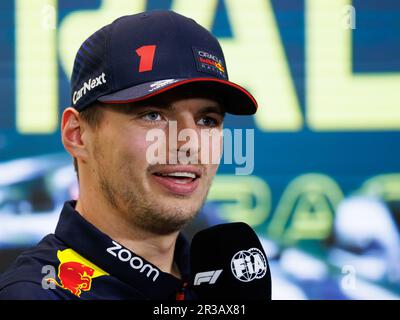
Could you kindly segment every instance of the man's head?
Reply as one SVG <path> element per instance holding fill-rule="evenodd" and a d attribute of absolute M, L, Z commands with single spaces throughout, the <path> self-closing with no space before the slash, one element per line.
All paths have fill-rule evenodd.
<path fill-rule="evenodd" d="M 123 216 L 126 221 L 153 233 L 166 234 L 180 230 L 192 219 L 202 206 L 218 166 L 215 155 L 219 158 L 222 148 L 222 126 L 225 112 L 236 114 L 253 114 L 257 107 L 255 100 L 246 90 L 229 81 L 223 54 L 218 42 L 210 33 L 192 20 L 170 11 L 154 11 L 154 12 L 122 17 L 99 30 L 83 43 L 76 56 L 72 78 L 71 107 L 64 111 L 62 123 L 62 134 L 64 146 L 74 158 L 79 169 L 80 194 L 90 193 L 95 194 Z"/>
<path fill-rule="evenodd" d="M 67 150 L 77 159 L 81 188 L 93 188 L 110 206 L 123 214 L 124 218 L 137 226 L 158 234 L 164 234 L 179 230 L 193 218 L 203 204 L 219 163 L 210 161 L 208 156 L 222 149 L 222 131 L 224 115 L 224 108 L 221 102 L 212 94 L 200 92 L 195 88 L 191 89 L 187 86 L 172 90 L 141 102 L 116 105 L 96 103 L 88 109 L 84 117 L 71 107 L 64 112 L 63 123 L 63 142 Z M 158 152 L 165 151 L 166 163 L 152 163 L 148 149 L 157 142 Z M 171 123 L 175 123 L 178 135 L 184 130 L 192 132 L 196 139 L 176 139 L 177 135 L 171 132 Z M 151 131 L 164 134 L 165 139 L 161 141 L 153 141 L 148 138 Z M 193 163 L 181 164 L 180 159 L 196 159 Z M 202 150 L 204 139 L 208 140 L 207 144 L 208 150 Z M 180 152 L 186 153 L 183 157 L 178 156 Z M 177 161 L 171 164 L 174 155 Z"/>

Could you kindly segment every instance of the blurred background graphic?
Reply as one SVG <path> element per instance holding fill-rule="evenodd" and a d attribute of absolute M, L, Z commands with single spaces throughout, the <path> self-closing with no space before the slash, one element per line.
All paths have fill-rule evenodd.
<path fill-rule="evenodd" d="M 1 0 L 0 7 L 0 273 L 4 270 L 20 251 L 38 242 L 45 234 L 53 232 L 64 200 L 78 197 L 77 183 L 70 156 L 63 149 L 60 139 L 60 114 L 69 104 L 69 78 L 75 53 L 83 40 L 100 27 L 120 16 L 150 9 L 171 9 L 191 17 L 214 33 L 221 41 L 227 62 L 230 79 L 245 86 L 254 94 L 261 106 L 255 117 L 227 117 L 225 127 L 255 129 L 254 173 L 249 176 L 234 175 L 235 165 L 222 165 L 211 189 L 206 204 L 193 225 L 185 231 L 189 237 L 198 230 L 214 224 L 237 221 L 247 222 L 258 232 L 270 261 L 274 299 L 400 299 L 400 2 L 396 0 L 247 0 L 205 0 L 199 1 L 173 0 Z"/>

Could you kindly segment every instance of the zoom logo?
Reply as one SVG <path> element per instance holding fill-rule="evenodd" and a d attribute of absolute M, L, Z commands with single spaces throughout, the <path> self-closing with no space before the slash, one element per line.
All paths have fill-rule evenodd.
<path fill-rule="evenodd" d="M 157 279 L 159 275 L 159 271 L 154 267 L 149 264 L 145 264 L 141 258 L 132 254 L 129 250 L 122 248 L 122 246 L 113 240 L 112 243 L 116 246 L 107 248 L 107 252 L 113 256 L 119 259 L 120 261 L 129 263 L 132 269 L 137 270 L 141 273 L 145 273 L 148 278 L 152 277 L 153 283 Z"/>
<path fill-rule="evenodd" d="M 252 248 L 248 250 L 242 250 L 236 253 L 233 257 L 231 261 L 231 269 L 234 276 L 239 280 L 243 282 L 249 282 L 255 279 L 260 279 L 264 277 L 266 273 L 267 269 L 267 264 L 266 259 L 263 253 L 258 248 Z"/>

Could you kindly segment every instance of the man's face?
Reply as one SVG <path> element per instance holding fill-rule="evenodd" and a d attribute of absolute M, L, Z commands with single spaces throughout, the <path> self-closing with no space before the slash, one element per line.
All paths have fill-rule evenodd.
<path fill-rule="evenodd" d="M 185 94 L 182 89 L 176 89 L 139 103 L 105 107 L 99 127 L 93 131 L 90 152 L 90 166 L 93 171 L 97 187 L 109 204 L 123 214 L 123 218 L 129 223 L 144 230 L 159 234 L 167 234 L 179 230 L 192 220 L 203 205 L 213 178 L 218 168 L 218 163 L 210 163 L 212 153 L 222 149 L 222 127 L 224 114 L 221 106 L 212 96 L 203 94 Z M 158 164 L 153 162 L 149 155 L 149 147 L 156 142 L 145 137 L 152 131 L 165 134 L 165 140 L 157 141 L 157 147 L 165 149 L 166 163 Z M 185 129 L 196 135 L 198 139 L 190 139 L 171 143 Z M 197 164 L 182 164 L 181 156 L 188 156 L 192 159 L 199 159 Z M 201 146 L 205 136 L 209 140 L 202 153 Z M 208 133 L 212 130 L 219 134 L 215 140 Z M 176 125 L 176 133 L 172 128 L 171 124 Z M 201 156 L 207 154 L 207 159 Z"/>

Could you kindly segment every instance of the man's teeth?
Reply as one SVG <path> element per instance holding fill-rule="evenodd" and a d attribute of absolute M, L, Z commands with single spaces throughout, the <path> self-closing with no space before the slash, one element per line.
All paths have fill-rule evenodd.
<path fill-rule="evenodd" d="M 196 177 L 197 176 L 193 173 L 189 172 L 172 172 L 170 173 L 161 173 L 162 176 L 166 176 L 179 177 L 185 177 L 195 179 Z"/>

